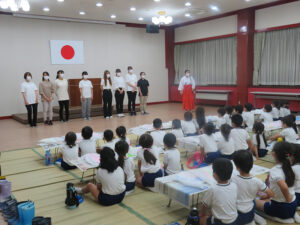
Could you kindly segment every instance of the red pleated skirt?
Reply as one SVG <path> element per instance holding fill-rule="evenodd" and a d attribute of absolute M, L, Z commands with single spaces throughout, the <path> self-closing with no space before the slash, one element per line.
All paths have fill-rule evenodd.
<path fill-rule="evenodd" d="M 183 108 L 185 111 L 189 111 L 193 110 L 195 106 L 194 103 L 195 97 L 192 89 L 192 85 L 184 85 L 183 94 L 183 99 L 182 97 L 183 104 Z"/>

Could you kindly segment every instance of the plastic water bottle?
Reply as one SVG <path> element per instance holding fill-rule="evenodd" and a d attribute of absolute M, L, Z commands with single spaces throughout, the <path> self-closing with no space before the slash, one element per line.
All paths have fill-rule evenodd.
<path fill-rule="evenodd" d="M 50 166 L 48 165 L 52 165 L 52 157 L 51 153 L 49 149 L 47 149 L 45 155 L 45 165 Z"/>

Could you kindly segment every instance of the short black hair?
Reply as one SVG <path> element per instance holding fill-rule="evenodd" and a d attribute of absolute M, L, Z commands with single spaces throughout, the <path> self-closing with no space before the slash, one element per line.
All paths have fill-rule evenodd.
<path fill-rule="evenodd" d="M 213 123 L 211 122 L 209 122 L 205 124 L 204 127 L 205 134 L 207 134 L 209 136 L 215 132 L 215 127 Z"/>
<path fill-rule="evenodd" d="M 143 72 L 140 72 L 140 76 L 142 76 L 142 75 L 147 73 Z"/>
<path fill-rule="evenodd" d="M 82 73 L 82 77 L 84 75 L 88 75 L 88 72 L 87 71 L 83 71 Z"/>
<path fill-rule="evenodd" d="M 282 123 L 286 124 L 288 127 L 293 127 L 293 125 L 295 121 L 293 120 L 293 116 L 292 118 L 289 114 L 288 116 L 286 116 L 281 119 Z"/>
<path fill-rule="evenodd" d="M 214 160 L 212 168 L 213 168 L 213 173 L 215 173 L 221 181 L 225 182 L 226 181 L 230 180 L 232 174 L 233 168 L 232 162 L 228 159 L 222 158 L 218 158 Z"/>
<path fill-rule="evenodd" d="M 121 70 L 120 69 L 116 69 L 116 73 L 121 73 Z"/>
<path fill-rule="evenodd" d="M 132 66 L 128 66 L 127 70 L 132 70 L 134 68 Z"/>
<path fill-rule="evenodd" d="M 249 113 L 253 108 L 253 105 L 250 103 L 246 103 L 244 106 Z"/>
<path fill-rule="evenodd" d="M 190 71 L 191 70 L 187 69 L 186 68 L 185 73 L 190 72 Z"/>
<path fill-rule="evenodd" d="M 72 132 L 68 132 L 65 136 L 65 141 L 66 145 L 67 145 L 71 148 L 75 146 L 76 146 L 76 141 L 77 137 L 75 133 L 71 131 Z"/>
<path fill-rule="evenodd" d="M 241 115 L 239 114 L 234 114 L 231 119 L 232 123 L 236 125 L 237 127 L 241 127 L 243 123 L 243 119 Z"/>
<path fill-rule="evenodd" d="M 86 126 L 82 128 L 81 134 L 84 139 L 90 139 L 92 137 L 93 133 L 93 129 L 89 126 Z"/>
<path fill-rule="evenodd" d="M 231 115 L 233 111 L 233 107 L 229 105 L 227 106 L 225 106 L 226 113 L 230 115 Z"/>
<path fill-rule="evenodd" d="M 24 75 L 24 79 L 28 78 L 27 77 L 27 76 L 31 76 L 32 77 L 31 73 L 29 72 L 25 72 Z"/>
<path fill-rule="evenodd" d="M 172 122 L 173 129 L 180 129 L 181 127 L 181 121 L 178 119 L 174 119 Z"/>
<path fill-rule="evenodd" d="M 191 121 L 193 118 L 193 114 L 189 111 L 188 111 L 184 113 L 184 117 L 185 121 Z"/>
<path fill-rule="evenodd" d="M 174 147 L 176 144 L 176 136 L 172 133 L 168 133 L 164 136 L 163 140 L 164 144 L 168 147 L 166 148 L 174 148 Z"/>
<path fill-rule="evenodd" d="M 280 110 L 280 106 L 281 106 L 280 100 L 273 100 L 272 103 L 276 109 L 277 108 L 279 110 Z"/>
<path fill-rule="evenodd" d="M 272 106 L 270 104 L 266 104 L 264 107 L 264 108 L 266 111 L 267 112 L 271 112 L 272 110 Z"/>
<path fill-rule="evenodd" d="M 226 112 L 225 108 L 224 107 L 220 107 L 217 112 L 222 116 L 224 116 Z"/>
<path fill-rule="evenodd" d="M 153 120 L 153 127 L 157 129 L 161 128 L 162 126 L 162 120 L 158 118 L 157 118 Z"/>
<path fill-rule="evenodd" d="M 109 129 L 108 129 L 106 130 L 105 130 L 103 135 L 105 140 L 108 142 L 112 141 L 113 139 L 113 131 Z"/>
<path fill-rule="evenodd" d="M 252 155 L 249 151 L 245 150 L 237 150 L 233 155 L 233 160 L 236 166 L 237 167 L 243 172 L 245 173 L 249 173 L 253 166 L 253 159 Z"/>
<path fill-rule="evenodd" d="M 236 112 L 238 112 L 240 114 L 244 113 L 243 112 L 243 106 L 239 104 L 240 105 L 236 105 L 235 108 Z"/>
<path fill-rule="evenodd" d="M 58 70 L 57 72 L 57 76 L 58 75 L 62 73 L 64 73 L 64 71 L 62 70 Z"/>
<path fill-rule="evenodd" d="M 293 144 L 293 149 L 292 156 L 294 157 L 294 161 L 293 164 L 299 164 L 300 162 L 300 145 L 298 144 Z"/>
<path fill-rule="evenodd" d="M 118 137 L 124 140 L 126 140 L 126 128 L 124 126 L 121 126 L 117 127 L 115 131 Z"/>

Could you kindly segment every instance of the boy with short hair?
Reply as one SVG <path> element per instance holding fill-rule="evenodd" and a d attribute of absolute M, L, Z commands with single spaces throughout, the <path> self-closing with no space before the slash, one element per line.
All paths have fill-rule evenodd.
<path fill-rule="evenodd" d="M 151 132 L 150 136 L 151 135 L 153 139 L 153 145 L 161 149 L 161 152 L 164 146 L 164 144 L 163 139 L 166 133 L 166 132 L 161 130 L 162 126 L 162 120 L 158 118 L 157 118 L 153 120 L 153 127 L 155 130 Z"/>
<path fill-rule="evenodd" d="M 273 196 L 272 192 L 263 181 L 250 175 L 250 172 L 253 166 L 253 158 L 250 152 L 244 150 L 240 150 L 235 152 L 233 156 L 233 160 L 236 167 L 239 173 L 240 174 L 232 176 L 232 181 L 238 186 L 237 193 L 237 205 L 238 215 L 237 224 L 242 225 L 251 223 L 254 219 L 255 213 L 255 208 L 254 201 L 256 197 L 258 192 L 264 192 L 264 200 Z M 255 218 L 262 220 L 264 218 L 258 217 Z"/>
<path fill-rule="evenodd" d="M 244 106 L 244 111 L 242 115 L 244 123 L 244 127 L 245 126 L 247 131 L 252 131 L 253 126 L 254 122 L 254 114 L 250 111 L 252 111 L 253 107 L 251 103 L 246 103 Z"/>
<path fill-rule="evenodd" d="M 273 117 L 271 113 L 272 111 L 272 106 L 270 104 L 266 104 L 264 107 L 263 111 L 259 118 L 260 121 L 265 123 L 269 123 L 273 122 Z"/>
<path fill-rule="evenodd" d="M 95 140 L 92 139 L 93 134 L 93 130 L 91 127 L 87 126 L 85 126 L 84 128 L 83 126 L 81 133 L 83 140 L 80 141 L 79 146 L 79 155 L 82 156 L 89 153 L 96 153 L 96 144 Z"/>
<path fill-rule="evenodd" d="M 231 117 L 232 122 L 232 126 L 233 128 L 230 135 L 233 139 L 235 144 L 235 151 L 240 150 L 246 150 L 251 149 L 252 145 L 249 134 L 248 133 L 245 129 L 242 129 L 243 119 L 241 115 L 239 114 L 236 114 Z"/>
<path fill-rule="evenodd" d="M 216 129 L 219 130 L 222 125 L 226 123 L 226 118 L 225 120 L 224 116 L 226 112 L 225 108 L 224 107 L 220 107 L 217 112 L 218 112 L 218 117 L 216 121 Z"/>
<path fill-rule="evenodd" d="M 202 202 L 202 209 L 200 213 L 200 225 L 224 225 L 222 224 L 231 225 L 235 225 L 238 216 L 236 203 L 237 201 L 237 187 L 235 183 L 230 182 L 231 174 L 232 176 L 233 166 L 230 160 L 223 158 L 217 158 L 213 163 L 213 176 L 217 183 L 216 185 L 212 185 L 207 191 L 204 196 Z M 210 208 L 212 216 L 208 216 L 210 215 L 208 208 Z"/>

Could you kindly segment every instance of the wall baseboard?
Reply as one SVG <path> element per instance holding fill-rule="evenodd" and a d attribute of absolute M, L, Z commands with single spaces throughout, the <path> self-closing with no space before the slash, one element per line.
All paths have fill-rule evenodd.
<path fill-rule="evenodd" d="M 0 116 L 0 120 L 12 119 L 12 116 L 2 116 L 1 118 Z"/>

